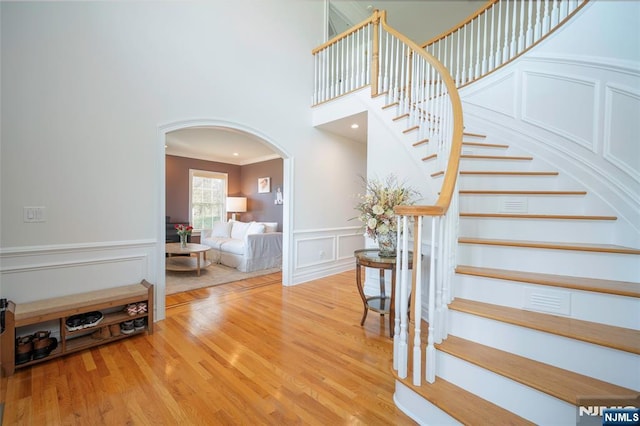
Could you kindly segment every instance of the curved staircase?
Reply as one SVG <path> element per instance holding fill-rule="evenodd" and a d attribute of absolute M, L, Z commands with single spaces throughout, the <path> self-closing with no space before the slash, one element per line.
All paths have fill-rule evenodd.
<path fill-rule="evenodd" d="M 559 171 L 537 166 L 534 157 L 520 152 L 511 153 L 509 145 L 489 143 L 487 136 L 466 133 L 464 146 L 475 152 L 463 154 L 460 175 L 460 225 L 452 302 L 449 306 L 448 337 L 436 346 L 438 370 L 435 383 L 413 386 L 410 379 L 397 380 L 433 405 L 421 415 L 415 414 L 416 407 L 408 408 L 415 418 L 434 418 L 433 407 L 442 411 L 443 419 L 469 424 L 573 424 L 578 420 L 579 406 L 594 397 L 640 402 L 640 374 L 638 370 L 640 351 L 640 284 L 632 281 L 637 275 L 640 250 L 608 243 L 617 218 L 602 206 L 594 212 L 594 202 L 585 203 L 588 192 L 573 184 L 566 188 Z M 429 141 L 419 141 L 411 144 L 418 149 Z M 442 174 L 436 169 L 430 174 L 436 178 Z"/>

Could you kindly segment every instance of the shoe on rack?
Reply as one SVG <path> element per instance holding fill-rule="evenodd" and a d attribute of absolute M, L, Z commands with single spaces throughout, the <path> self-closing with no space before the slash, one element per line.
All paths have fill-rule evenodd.
<path fill-rule="evenodd" d="M 129 316 L 134 316 L 138 314 L 138 308 L 136 303 L 132 303 L 125 306 L 125 312 L 127 312 Z"/>
<path fill-rule="evenodd" d="M 111 335 L 110 328 L 106 326 L 102 327 L 98 330 L 94 331 L 91 335 L 92 338 L 99 340 L 105 340 L 110 338 L 112 334 Z"/>
<path fill-rule="evenodd" d="M 109 326 L 109 330 L 112 337 L 116 337 L 121 335 L 121 331 L 120 324 L 112 324 Z"/>
<path fill-rule="evenodd" d="M 124 334 L 131 334 L 135 332 L 134 324 L 133 320 L 129 320 L 121 323 L 120 326 L 121 332 Z"/>
<path fill-rule="evenodd" d="M 147 304 L 146 302 L 138 302 L 137 305 L 137 310 L 138 314 L 142 314 L 147 313 L 148 309 Z"/>
<path fill-rule="evenodd" d="M 33 353 L 33 335 L 20 337 L 16 339 L 16 345 L 15 364 L 19 365 L 30 361 Z"/>
<path fill-rule="evenodd" d="M 44 358 L 50 355 L 50 354 L 57 346 L 57 339 L 54 337 L 50 337 L 50 331 L 39 331 L 34 334 L 33 345 L 33 360 Z"/>
<path fill-rule="evenodd" d="M 68 317 L 65 322 L 66 327 L 68 331 L 75 331 L 84 328 L 84 315 L 75 315 Z"/>
<path fill-rule="evenodd" d="M 83 314 L 84 318 L 84 323 L 83 328 L 88 328 L 93 327 L 100 323 L 103 319 L 104 317 L 102 313 L 98 311 L 93 311 Z"/>
<path fill-rule="evenodd" d="M 144 330 L 145 326 L 145 319 L 144 317 L 142 318 L 138 318 L 134 320 L 134 329 L 135 331 L 139 331 Z"/>

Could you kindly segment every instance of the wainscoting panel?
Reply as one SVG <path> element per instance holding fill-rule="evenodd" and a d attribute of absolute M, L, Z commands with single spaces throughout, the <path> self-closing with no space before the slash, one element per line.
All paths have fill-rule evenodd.
<path fill-rule="evenodd" d="M 597 82 L 592 80 L 573 78 L 567 76 L 523 71 L 522 120 L 567 138 L 592 151 L 596 152 L 597 116 Z"/>
<path fill-rule="evenodd" d="M 48 246 L 3 249 L 0 255 L 0 275 L 1 283 L 0 294 L 5 298 L 21 303 L 112 287 L 133 284 L 145 279 L 154 284 L 156 280 L 154 253 L 156 241 L 136 241 L 85 245 Z"/>
<path fill-rule="evenodd" d="M 624 87 L 609 84 L 605 89 L 604 146 L 603 154 L 604 158 L 633 177 L 636 182 L 640 182 L 640 144 L 628 142 L 636 140 L 640 134 L 640 98 L 640 93 Z"/>
<path fill-rule="evenodd" d="M 354 268 L 355 264 L 353 256 L 353 251 L 364 247 L 364 238 L 359 227 L 352 227 L 300 230 L 293 232 L 294 267 L 293 274 L 293 284 L 297 284 L 325 276 L 334 274 Z"/>

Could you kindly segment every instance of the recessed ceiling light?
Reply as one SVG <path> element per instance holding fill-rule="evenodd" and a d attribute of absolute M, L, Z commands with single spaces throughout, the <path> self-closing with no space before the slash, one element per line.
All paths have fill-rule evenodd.
<path fill-rule="evenodd" d="M 233 156 L 239 156 L 239 153 L 235 152 L 234 151 Z"/>
<path fill-rule="evenodd" d="M 355 129 L 359 128 L 359 125 L 355 123 L 351 125 L 352 130 L 353 129 Z"/>

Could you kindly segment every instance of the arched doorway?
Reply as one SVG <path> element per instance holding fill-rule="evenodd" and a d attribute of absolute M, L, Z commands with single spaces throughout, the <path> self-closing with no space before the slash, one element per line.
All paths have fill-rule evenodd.
<path fill-rule="evenodd" d="M 292 176 L 292 160 L 288 153 L 269 137 L 256 130 L 242 124 L 215 119 L 199 119 L 174 122 L 159 127 L 158 132 L 157 156 L 159 189 L 158 198 L 157 233 L 158 237 L 157 252 L 158 263 L 157 267 L 158 277 L 156 304 L 157 304 L 157 319 L 164 319 L 165 303 L 164 299 L 166 287 L 164 270 L 165 266 L 165 250 L 164 246 L 166 225 L 165 220 L 166 213 L 165 148 L 168 134 L 184 129 L 207 128 L 243 135 L 267 146 L 284 161 L 282 174 L 283 180 L 281 190 L 285 200 L 290 200 Z M 283 256 L 282 269 L 282 279 L 283 285 L 290 285 L 291 281 L 290 247 L 291 243 L 290 231 L 291 213 L 291 202 L 285 202 L 282 207 Z"/>

